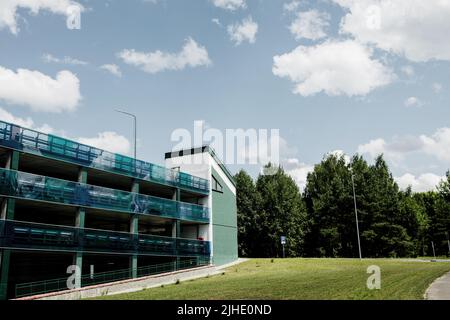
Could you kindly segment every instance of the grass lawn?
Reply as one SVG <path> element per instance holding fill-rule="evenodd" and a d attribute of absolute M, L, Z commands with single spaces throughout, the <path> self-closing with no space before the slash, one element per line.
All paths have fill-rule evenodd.
<path fill-rule="evenodd" d="M 423 299 L 423 295 L 428 286 L 437 278 L 450 270 L 450 263 L 440 262 L 416 262 L 388 259 L 377 259 L 360 261 L 355 259 L 273 259 L 252 259 L 239 265 L 226 269 L 224 274 L 162 287 L 148 289 L 133 293 L 100 297 L 99 299 L 147 300 L 152 299 L 196 299 L 200 300 L 229 299 L 378 299 Z M 374 264 L 381 268 L 381 290 L 368 290 L 366 286 L 367 279 L 370 275 L 366 273 L 367 267 Z"/>

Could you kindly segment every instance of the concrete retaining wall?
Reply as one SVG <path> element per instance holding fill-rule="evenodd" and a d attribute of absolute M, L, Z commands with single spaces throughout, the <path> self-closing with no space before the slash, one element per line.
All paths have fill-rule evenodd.
<path fill-rule="evenodd" d="M 116 282 L 86 287 L 78 289 L 56 292 L 26 297 L 17 299 L 18 300 L 76 300 L 86 298 L 90 298 L 107 295 L 111 295 L 123 293 L 134 292 L 149 288 L 156 287 L 163 285 L 173 284 L 179 281 L 184 281 L 215 275 L 221 273 L 213 266 L 214 265 L 196 268 L 149 276 L 136 279 L 130 279 Z"/>

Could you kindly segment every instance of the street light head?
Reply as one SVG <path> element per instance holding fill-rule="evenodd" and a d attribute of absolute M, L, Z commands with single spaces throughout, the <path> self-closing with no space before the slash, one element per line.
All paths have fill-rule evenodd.
<path fill-rule="evenodd" d="M 134 117 L 136 120 L 136 115 L 133 114 L 122 110 L 116 109 L 115 110 L 115 111 L 120 113 L 128 115 Z"/>

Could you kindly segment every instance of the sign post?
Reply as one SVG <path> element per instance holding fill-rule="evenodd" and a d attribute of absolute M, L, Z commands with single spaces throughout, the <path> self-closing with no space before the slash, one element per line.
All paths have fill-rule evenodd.
<path fill-rule="evenodd" d="M 283 258 L 285 258 L 285 248 L 286 240 L 286 236 L 281 236 L 280 238 L 283 250 Z"/>
<path fill-rule="evenodd" d="M 448 231 L 447 234 L 447 241 L 449 253 L 450 256 L 450 239 Z"/>

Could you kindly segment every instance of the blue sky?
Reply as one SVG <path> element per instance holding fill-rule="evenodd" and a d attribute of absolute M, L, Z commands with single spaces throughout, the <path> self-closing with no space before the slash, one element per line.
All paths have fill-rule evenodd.
<path fill-rule="evenodd" d="M 269 0 L 133 0 L 127 1 L 9 0 L 0 5 L 0 117 L 116 151 L 131 153 L 131 120 L 113 111 L 118 107 L 138 115 L 138 157 L 152 162 L 163 163 L 163 153 L 172 149 L 171 134 L 177 127 L 192 130 L 195 120 L 204 120 L 208 126 L 224 130 L 228 128 L 279 129 L 283 141 L 281 155 L 283 165 L 301 186 L 309 170 L 328 152 L 362 153 L 369 161 L 379 153 L 384 153 L 398 182 L 403 187 L 410 184 L 418 191 L 431 189 L 450 167 L 450 116 L 449 103 L 450 47 L 448 43 L 450 4 L 440 1 L 398 0 L 395 5 L 386 0 L 273 1 Z M 81 30 L 71 30 L 66 27 L 67 7 L 75 4 L 82 5 Z M 255 175 L 258 169 L 246 167 Z"/>

